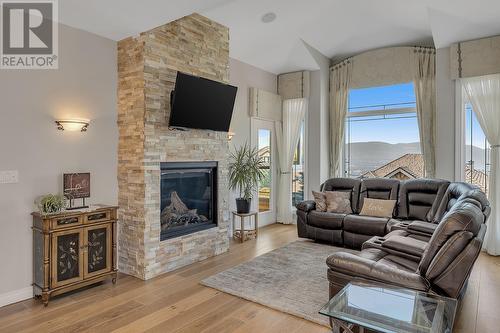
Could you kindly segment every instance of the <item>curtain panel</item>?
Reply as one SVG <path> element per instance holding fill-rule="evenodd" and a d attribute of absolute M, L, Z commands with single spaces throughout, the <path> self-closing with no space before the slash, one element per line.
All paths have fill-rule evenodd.
<path fill-rule="evenodd" d="M 476 115 L 479 123 L 491 147 L 491 166 L 489 180 L 489 191 L 488 196 L 491 206 L 491 213 L 487 225 L 487 230 L 483 247 L 490 255 L 500 255 L 500 149 L 500 74 L 490 75 L 472 78 L 464 79 L 461 82 Z"/>
<path fill-rule="evenodd" d="M 429 48 L 415 47 L 412 54 L 414 88 L 416 97 L 416 105 L 421 149 L 423 156 L 425 177 L 434 178 L 436 166 L 435 157 L 436 131 L 436 100 L 435 79 L 436 75 L 435 58 L 435 48 Z"/>
<path fill-rule="evenodd" d="M 289 224 L 293 223 L 292 199 L 292 166 L 295 152 L 298 142 L 300 134 L 300 128 L 308 107 L 308 100 L 305 98 L 283 100 L 283 113 L 282 122 L 275 122 L 276 134 L 280 169 L 277 206 L 277 222 L 285 224 Z"/>
<path fill-rule="evenodd" d="M 330 154 L 330 177 L 342 177 L 342 154 L 344 142 L 345 123 L 347 114 L 349 90 L 352 76 L 352 63 L 350 59 L 348 59 L 330 69 Z"/>

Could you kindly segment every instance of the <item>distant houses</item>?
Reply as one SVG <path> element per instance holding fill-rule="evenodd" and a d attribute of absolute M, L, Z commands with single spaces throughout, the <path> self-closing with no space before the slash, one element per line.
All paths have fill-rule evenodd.
<path fill-rule="evenodd" d="M 361 175 L 360 178 L 373 178 L 377 177 L 392 178 L 403 180 L 420 178 L 424 177 L 424 163 L 422 154 L 406 154 L 376 169 L 367 172 Z M 465 170 L 465 177 L 466 181 L 477 186 L 486 193 L 488 181 L 488 176 L 485 172 L 473 168 L 469 165 L 466 165 Z"/>

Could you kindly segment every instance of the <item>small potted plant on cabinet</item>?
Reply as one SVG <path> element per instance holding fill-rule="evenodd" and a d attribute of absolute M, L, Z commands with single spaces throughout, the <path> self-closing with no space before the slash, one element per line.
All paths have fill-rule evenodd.
<path fill-rule="evenodd" d="M 230 189 L 239 191 L 239 198 L 236 198 L 236 202 L 237 212 L 244 214 L 249 213 L 250 209 L 251 201 L 253 195 L 256 191 L 259 183 L 265 176 L 264 172 L 265 162 L 264 157 L 260 155 L 257 148 L 251 148 L 249 145 L 245 144 L 231 153 L 229 167 L 229 183 Z"/>
<path fill-rule="evenodd" d="M 59 213 L 65 208 L 66 204 L 66 199 L 64 195 L 56 194 L 48 194 L 38 198 L 35 202 L 41 214 L 45 215 Z"/>

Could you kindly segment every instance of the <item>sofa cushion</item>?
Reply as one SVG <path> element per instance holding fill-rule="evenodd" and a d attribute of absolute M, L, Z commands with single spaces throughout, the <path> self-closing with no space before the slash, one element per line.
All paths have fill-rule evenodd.
<path fill-rule="evenodd" d="M 468 192 L 476 188 L 475 186 L 468 183 L 460 182 L 454 182 L 449 185 L 446 191 L 442 200 L 441 204 L 439 205 L 433 220 L 433 223 L 439 223 L 446 213 L 456 204 L 458 200 Z"/>
<path fill-rule="evenodd" d="M 449 183 L 448 181 L 436 179 L 413 179 L 401 182 L 398 198 L 398 217 L 404 219 L 410 219 L 421 220 L 431 222 L 441 202 Z"/>
<path fill-rule="evenodd" d="M 374 236 L 382 236 L 386 234 L 386 225 L 389 219 L 389 218 L 374 217 L 368 216 L 351 215 L 347 215 L 344 220 L 344 230 L 359 234 Z"/>
<path fill-rule="evenodd" d="M 364 205 L 364 201 L 366 198 L 388 200 L 397 200 L 400 181 L 396 179 L 384 178 L 368 178 L 363 180 L 361 184 L 359 204 L 358 207 L 358 213 Z"/>
<path fill-rule="evenodd" d="M 324 192 L 320 192 L 312 191 L 312 193 L 315 205 L 315 208 L 317 211 L 324 212 L 328 209 L 327 208 L 325 193 Z"/>
<path fill-rule="evenodd" d="M 351 207 L 350 196 L 349 192 L 331 191 L 325 191 L 324 193 L 326 200 L 326 212 L 345 214 L 350 214 L 353 212 Z"/>
<path fill-rule="evenodd" d="M 334 230 L 341 229 L 343 224 L 343 221 L 346 216 L 346 214 L 331 213 L 327 212 L 322 212 L 314 210 L 308 214 L 307 223 L 312 226 L 319 228 Z"/>
<path fill-rule="evenodd" d="M 371 198 L 365 198 L 363 201 L 363 205 L 359 215 L 364 216 L 385 217 L 392 218 L 393 213 L 396 202 L 396 200 L 375 199 Z"/>
<path fill-rule="evenodd" d="M 414 256 L 421 257 L 425 249 L 427 242 L 426 242 L 409 237 L 394 235 L 387 237 L 382 243 L 382 247 L 387 248 L 394 251 L 406 253 Z"/>
<path fill-rule="evenodd" d="M 346 192 L 350 193 L 351 197 L 351 207 L 353 212 L 357 212 L 358 206 L 359 196 L 361 184 L 361 180 L 357 179 L 349 178 L 332 178 L 323 183 L 321 187 L 321 191 L 337 191 Z"/>

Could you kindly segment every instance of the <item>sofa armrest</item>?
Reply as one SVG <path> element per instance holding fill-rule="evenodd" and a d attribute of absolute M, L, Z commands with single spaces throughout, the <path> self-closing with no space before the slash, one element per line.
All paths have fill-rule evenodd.
<path fill-rule="evenodd" d="M 315 201 L 311 200 L 305 200 L 307 201 L 303 201 L 296 204 L 296 207 L 297 209 L 307 213 L 308 212 L 315 209 L 316 207 Z"/>
<path fill-rule="evenodd" d="M 433 223 L 422 221 L 414 221 L 409 224 L 407 229 L 410 233 L 414 232 L 423 234 L 431 236 L 434 232 L 438 225 Z"/>
<path fill-rule="evenodd" d="M 426 291 L 429 289 L 429 284 L 423 277 L 416 273 L 401 269 L 379 262 L 378 258 L 369 259 L 355 254 L 344 252 L 337 252 L 327 258 L 327 265 L 329 270 L 350 276 L 363 278 L 393 285 L 396 285 L 417 290 Z M 371 249 L 360 252 L 368 252 Z M 380 250 L 373 250 L 377 252 Z"/>
<path fill-rule="evenodd" d="M 381 244 L 382 248 L 386 248 L 397 252 L 401 252 L 407 254 L 418 257 L 421 257 L 425 249 L 427 242 L 422 241 L 414 238 L 396 235 L 393 235 L 384 240 Z"/>

